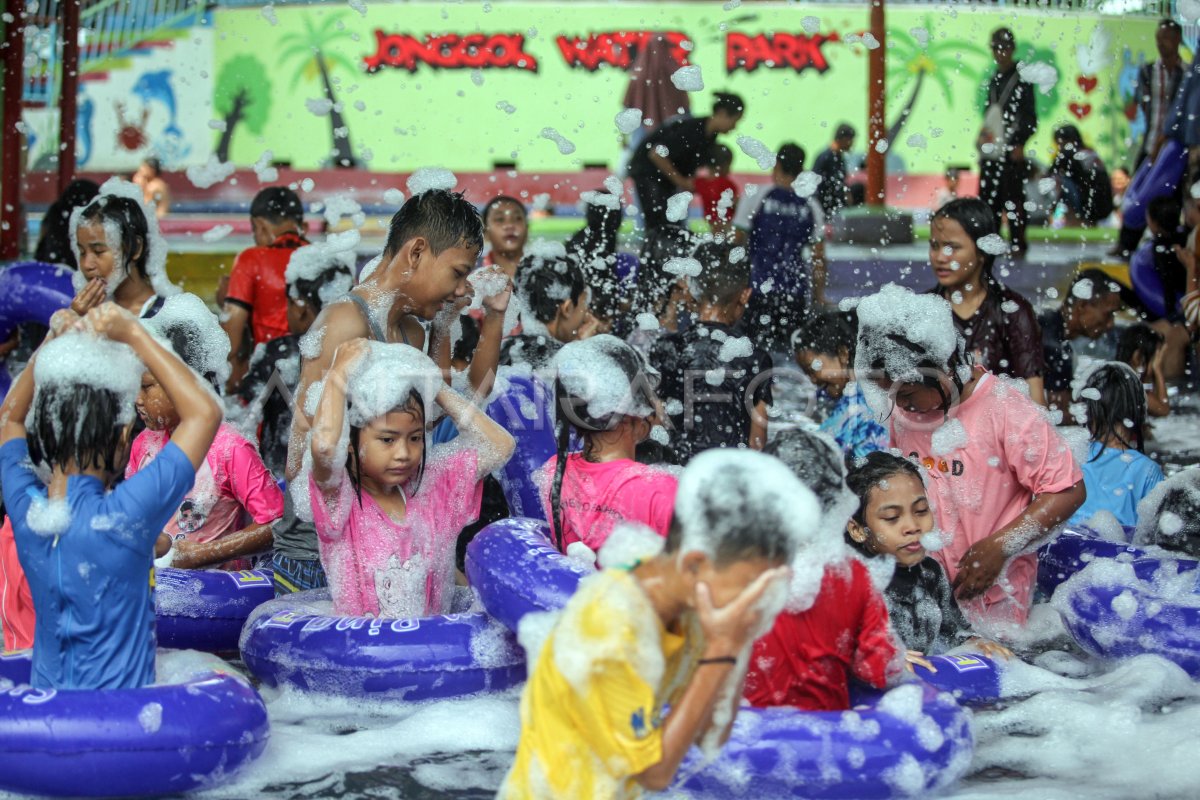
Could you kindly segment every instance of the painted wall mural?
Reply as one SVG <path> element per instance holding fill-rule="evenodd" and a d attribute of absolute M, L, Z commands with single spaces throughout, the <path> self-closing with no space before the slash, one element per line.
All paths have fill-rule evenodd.
<path fill-rule="evenodd" d="M 868 48 L 866 7 L 761 3 L 725 11 L 720 3 L 505 2 L 489 6 L 424 3 L 296 6 L 215 10 L 208 28 L 192 30 L 84 86 L 80 100 L 80 159 L 91 169 L 127 169 L 152 152 L 173 168 L 204 163 L 212 154 L 248 168 L 266 152 L 303 170 L 343 163 L 386 172 L 433 164 L 467 172 L 515 161 L 522 171 L 567 171 L 598 162 L 616 166 L 622 142 L 614 124 L 633 61 L 651 31 L 665 31 L 675 65 L 699 67 L 705 88 L 693 94 L 693 112 L 705 113 L 712 90 L 739 91 L 749 107 L 738 132 L 773 147 L 796 140 L 813 155 L 826 145 L 836 125 L 846 121 L 865 132 Z M 981 87 L 993 68 L 987 44 L 992 29 L 1006 24 L 1016 32 L 1019 58 L 1038 64 L 1040 129 L 1029 150 L 1046 160 L 1054 126 L 1071 121 L 1108 162 L 1125 162 L 1143 127 L 1132 98 L 1137 66 L 1154 57 L 1154 20 L 1019 12 L 982 8 L 903 6 L 889 9 L 887 47 L 889 164 L 891 169 L 934 174 L 955 163 L 975 163 L 974 143 L 982 117 Z M 735 150 L 735 170 L 754 171 L 754 158 Z M 573 151 L 542 135 L 549 126 L 573 145 Z"/>

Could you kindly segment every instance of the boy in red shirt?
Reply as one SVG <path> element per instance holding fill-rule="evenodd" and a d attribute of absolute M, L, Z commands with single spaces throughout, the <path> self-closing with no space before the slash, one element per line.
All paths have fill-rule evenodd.
<path fill-rule="evenodd" d="M 235 260 L 223 306 L 222 325 L 231 342 L 230 358 L 231 372 L 227 388 L 231 392 L 237 389 L 249 366 L 247 355 L 254 347 L 243 348 L 244 333 L 248 324 L 252 329 L 253 347 L 288 334 L 286 270 L 293 251 L 310 243 L 304 236 L 303 206 L 297 194 L 287 187 L 275 186 L 260 190 L 251 203 L 250 213 L 255 245 L 241 252 Z"/>
<path fill-rule="evenodd" d="M 704 216 L 714 236 L 726 236 L 732 232 L 732 220 L 738 197 L 738 188 L 728 176 L 733 156 L 731 149 L 721 144 L 714 144 L 710 152 L 710 164 L 712 177 L 695 177 L 694 182 L 695 191 L 699 199 Z"/>
<path fill-rule="evenodd" d="M 763 451 L 781 459 L 817 496 L 822 506 L 822 521 L 831 549 L 842 549 L 840 556 L 828 559 L 814 598 L 811 586 L 797 593 L 798 581 L 794 578 L 787 608 L 779 614 L 771 630 L 754 644 L 745 685 L 745 698 L 755 707 L 786 706 L 815 711 L 836 711 L 849 709 L 849 680 L 851 676 L 880 690 L 895 681 L 903 670 L 903 655 L 890 626 L 886 604 L 864 564 L 843 547 L 844 516 L 855 508 L 854 499 L 844 484 L 845 471 L 839 450 L 823 436 L 799 429 L 782 431 Z M 796 575 L 804 582 L 800 565 L 795 566 Z M 815 575 L 808 582 L 816 584 Z"/>

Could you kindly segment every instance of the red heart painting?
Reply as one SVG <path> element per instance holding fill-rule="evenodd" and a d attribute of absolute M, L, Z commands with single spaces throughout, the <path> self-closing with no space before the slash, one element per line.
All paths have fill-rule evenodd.
<path fill-rule="evenodd" d="M 1092 110 L 1092 104 L 1084 104 L 1072 103 L 1068 105 L 1070 111 L 1077 119 L 1082 120 L 1090 114 Z"/>
<path fill-rule="evenodd" d="M 1094 76 L 1085 76 L 1081 75 L 1076 78 L 1077 83 L 1083 90 L 1085 94 L 1089 94 L 1098 86 L 1098 78 Z"/>

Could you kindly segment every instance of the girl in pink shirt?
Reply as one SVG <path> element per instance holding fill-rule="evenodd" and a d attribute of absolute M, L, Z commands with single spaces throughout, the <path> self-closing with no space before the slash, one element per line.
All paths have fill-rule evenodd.
<path fill-rule="evenodd" d="M 543 496 L 557 547 L 563 551 L 574 542 L 581 542 L 597 552 L 617 523 L 624 521 L 640 522 L 666 537 L 674 508 L 677 478 L 667 471 L 634 461 L 637 444 L 648 438 L 655 419 L 658 399 L 651 384 L 656 377 L 635 349 L 615 336 L 605 334 L 565 344 L 555 357 L 558 454 L 544 466 Z M 583 439 L 583 452 L 567 455 L 572 429 Z"/>
<path fill-rule="evenodd" d="M 449 612 L 455 578 L 455 544 L 461 529 L 477 517 L 482 495 L 482 478 L 507 462 L 515 443 L 507 432 L 443 383 L 440 371 L 429 358 L 414 347 L 356 339 L 339 346 L 321 391 L 311 438 L 311 472 L 307 482 L 321 559 L 327 574 L 336 614 L 352 616 L 417 617 Z M 453 442 L 426 450 L 426 397 L 432 395 L 461 432 Z"/>
<path fill-rule="evenodd" d="M 194 485 L 163 532 L 172 540 L 172 567 L 195 568 L 218 565 L 227 569 L 248 569 L 251 565 L 250 556 L 270 550 L 272 543 L 272 523 L 283 514 L 283 495 L 256 448 L 228 424 L 221 423 L 204 462 L 197 470 Z M 143 323 L 148 329 L 168 341 L 181 360 L 207 381 L 216 393 L 228 373 L 229 340 L 215 317 L 198 297 L 190 294 L 176 294 L 166 300 L 157 314 Z M 144 372 L 135 408 L 146 428 L 134 439 L 125 473 L 127 479 L 145 467 L 164 450 L 179 422 L 179 414 L 161 385 L 149 371 Z"/>
<path fill-rule="evenodd" d="M 954 325 L 949 304 L 939 296 L 917 295 L 891 284 L 877 294 L 863 299 L 858 306 L 860 325 L 855 372 L 866 379 L 866 398 L 878 417 L 888 425 L 893 448 L 924 463 L 940 529 L 946 538 L 942 548 L 933 554 L 944 569 L 971 624 L 998 634 L 997 625 L 1022 624 L 1027 618 L 1037 566 L 1033 548 L 1080 507 L 1086 495 L 1080 470 L 1066 443 L 1042 410 L 1014 383 L 974 366 Z"/>

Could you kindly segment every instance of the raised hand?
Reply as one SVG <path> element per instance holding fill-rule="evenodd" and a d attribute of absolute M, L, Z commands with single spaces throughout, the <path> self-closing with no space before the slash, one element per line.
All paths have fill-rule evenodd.
<path fill-rule="evenodd" d="M 734 656 L 742 650 L 756 631 L 762 615 L 760 603 L 764 596 L 775 584 L 784 583 L 790 578 L 790 568 L 778 567 L 765 571 L 728 604 L 719 608 L 714 606 L 710 589 L 706 583 L 697 583 L 695 591 L 695 605 L 701 627 L 705 635 L 706 649 L 709 653 L 725 656 Z"/>
<path fill-rule="evenodd" d="M 95 278 L 90 281 L 77 293 L 70 306 L 71 310 L 81 317 L 85 316 L 90 311 L 100 305 L 107 297 L 107 285 L 103 278 Z"/>
<path fill-rule="evenodd" d="M 119 342 L 127 342 L 141 327 L 136 317 L 124 308 L 113 302 L 105 302 L 89 311 L 83 319 L 84 328 L 100 336 Z"/>
<path fill-rule="evenodd" d="M 993 535 L 977 542 L 963 555 L 958 564 L 958 571 L 953 583 L 954 590 L 961 601 L 968 601 L 981 595 L 995 583 L 1007 559 L 1001 539 Z"/>

